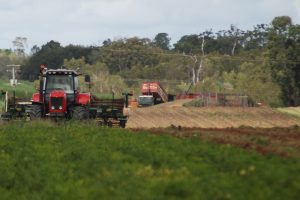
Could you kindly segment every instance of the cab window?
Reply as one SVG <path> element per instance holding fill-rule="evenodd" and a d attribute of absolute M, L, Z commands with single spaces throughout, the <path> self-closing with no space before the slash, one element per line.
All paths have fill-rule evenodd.
<path fill-rule="evenodd" d="M 67 93 L 73 93 L 74 89 L 73 80 L 73 76 L 71 75 L 49 75 L 47 78 L 46 91 L 47 93 L 52 91 L 53 90 L 63 90 Z"/>

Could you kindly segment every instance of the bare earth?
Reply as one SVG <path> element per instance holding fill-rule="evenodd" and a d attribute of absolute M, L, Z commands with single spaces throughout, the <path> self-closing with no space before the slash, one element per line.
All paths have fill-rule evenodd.
<path fill-rule="evenodd" d="M 145 108 L 136 108 L 128 111 L 129 117 L 128 123 L 126 125 L 127 128 L 139 129 L 162 128 L 173 126 L 177 126 L 195 128 L 224 128 L 245 126 L 265 128 L 278 127 L 289 127 L 295 125 L 300 125 L 300 119 L 287 114 L 281 113 L 277 110 L 265 107 L 246 108 L 236 107 L 205 107 L 201 108 L 191 107 L 182 107 L 182 104 L 190 100 L 178 100 L 178 101 L 167 103 Z"/>

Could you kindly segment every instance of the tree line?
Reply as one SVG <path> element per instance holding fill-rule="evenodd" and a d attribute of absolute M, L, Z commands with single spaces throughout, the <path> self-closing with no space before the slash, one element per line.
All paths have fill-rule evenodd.
<path fill-rule="evenodd" d="M 84 72 L 92 74 L 101 86 L 100 92 L 109 91 L 116 82 L 114 87 L 122 90 L 134 87 L 139 80 L 152 80 L 165 81 L 167 86 L 174 92 L 184 91 L 191 83 L 193 92 L 223 92 L 238 93 L 247 95 L 255 101 L 275 106 L 296 106 L 300 104 L 300 25 L 292 23 L 292 19 L 287 16 L 274 17 L 270 24 L 259 24 L 254 26 L 252 30 L 242 30 L 232 24 L 227 30 L 220 30 L 216 32 L 209 30 L 196 34 L 184 35 L 172 46 L 171 39 L 167 33 L 158 33 L 154 39 L 133 37 L 115 40 L 107 39 L 100 46 L 80 46 L 70 45 L 63 47 L 59 42 L 51 41 L 40 47 L 34 46 L 31 50 L 31 55 L 21 61 L 23 65 L 21 75 L 23 79 L 34 80 L 39 76 L 37 68 L 41 63 L 50 68 L 59 68 L 63 66 L 70 68 L 80 67 Z M 14 51 L 0 50 L 0 63 L 8 57 L 14 55 Z M 19 48 L 18 53 L 22 52 Z"/>

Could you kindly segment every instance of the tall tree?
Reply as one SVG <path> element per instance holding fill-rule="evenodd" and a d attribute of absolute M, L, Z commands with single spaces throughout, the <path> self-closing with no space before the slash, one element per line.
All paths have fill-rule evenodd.
<path fill-rule="evenodd" d="M 230 39 L 232 43 L 231 54 L 233 56 L 235 55 L 236 51 L 236 49 L 240 43 L 240 41 L 241 41 L 244 34 L 244 31 L 240 30 L 237 26 L 232 25 L 231 24 L 230 29 L 228 32 L 228 36 Z"/>
<path fill-rule="evenodd" d="M 105 63 L 109 70 L 113 74 L 122 73 L 123 75 L 127 71 L 132 69 L 133 66 L 152 67 L 159 63 L 159 54 L 162 53 L 162 49 L 155 47 L 151 44 L 151 40 L 147 38 L 140 38 L 134 37 L 132 38 L 122 39 L 115 41 L 111 42 L 111 44 L 107 46 L 102 46 L 98 52 L 94 59 L 94 63 L 98 62 Z"/>
<path fill-rule="evenodd" d="M 39 47 L 36 45 L 34 45 L 31 49 L 31 53 L 32 55 L 38 52 L 39 50 L 40 52 L 40 47 Z"/>
<path fill-rule="evenodd" d="M 200 34 L 199 35 L 199 36 L 201 40 L 201 54 L 198 66 L 196 75 L 196 79 L 195 81 L 197 84 L 200 80 L 201 79 L 200 74 L 203 68 L 203 65 L 206 52 L 206 47 L 209 42 L 214 40 L 214 36 L 213 35 L 212 30 L 208 30 Z"/>
<path fill-rule="evenodd" d="M 191 34 L 193 35 L 186 35 L 181 37 L 179 41 L 175 44 L 174 45 L 174 51 L 179 52 L 177 53 L 192 54 L 197 54 L 201 52 L 201 41 L 199 37 L 199 35 L 195 34 Z"/>
<path fill-rule="evenodd" d="M 247 50 L 262 49 L 266 47 L 267 42 L 268 38 L 268 32 L 269 26 L 266 24 L 259 24 L 254 27 L 254 30 L 249 30 L 245 32 L 242 42 L 242 45 L 246 51 Z"/>
<path fill-rule="evenodd" d="M 64 59 L 69 59 L 73 58 L 78 59 L 83 57 L 87 60 L 86 58 L 90 55 L 93 49 L 96 49 L 93 47 L 85 47 L 73 45 L 69 45 L 65 47 L 62 47 L 59 42 L 53 41 L 53 40 L 39 48 L 35 48 L 36 52 L 32 55 L 24 66 L 22 72 L 22 77 L 25 79 L 33 80 L 37 78 L 38 76 L 38 68 L 41 64 L 45 64 L 48 68 L 55 69 L 59 68 L 63 65 Z"/>
<path fill-rule="evenodd" d="M 170 42 L 171 38 L 169 37 L 167 33 L 158 33 L 155 37 L 153 41 L 154 44 L 158 47 L 159 47 L 164 50 L 169 50 L 170 48 Z"/>
<path fill-rule="evenodd" d="M 292 26 L 292 19 L 288 16 L 277 16 L 279 17 L 275 17 L 272 21 L 273 31 L 275 31 L 280 34 L 282 34 L 282 33 L 287 31 L 290 26 Z"/>
<path fill-rule="evenodd" d="M 12 42 L 13 44 L 14 50 L 17 56 L 21 56 L 24 57 L 25 55 L 25 49 L 27 45 L 27 38 L 25 37 L 16 37 L 14 41 Z"/>
<path fill-rule="evenodd" d="M 111 39 L 107 38 L 109 39 L 104 40 L 102 44 L 104 45 L 102 46 L 107 46 L 111 45 L 112 42 Z"/>
<path fill-rule="evenodd" d="M 291 106 L 295 106 L 300 105 L 300 45 L 300 25 L 293 25 L 290 17 L 286 16 L 282 16 L 280 17 L 276 17 L 272 22 L 272 26 L 270 29 L 268 37 L 268 54 L 272 71 L 272 75 L 275 81 L 279 83 L 282 91 L 282 97 L 285 105 Z"/>

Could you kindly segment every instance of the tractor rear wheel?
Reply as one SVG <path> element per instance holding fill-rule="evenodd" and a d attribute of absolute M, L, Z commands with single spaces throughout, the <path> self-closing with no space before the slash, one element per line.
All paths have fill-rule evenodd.
<path fill-rule="evenodd" d="M 85 120 L 89 119 L 89 112 L 88 108 L 81 106 L 78 106 L 74 107 L 73 111 L 72 118 L 76 120 Z"/>
<path fill-rule="evenodd" d="M 35 105 L 31 105 L 31 107 L 29 115 L 31 120 L 38 119 L 40 119 L 42 116 L 42 112 L 41 105 L 33 104 Z"/>

